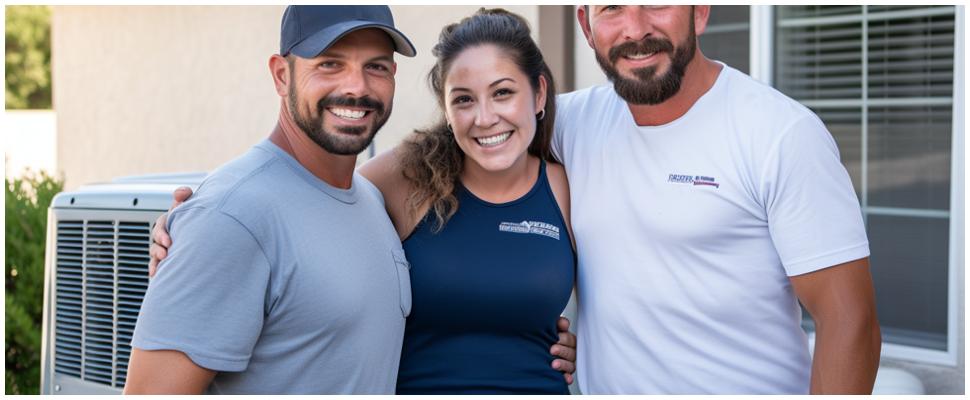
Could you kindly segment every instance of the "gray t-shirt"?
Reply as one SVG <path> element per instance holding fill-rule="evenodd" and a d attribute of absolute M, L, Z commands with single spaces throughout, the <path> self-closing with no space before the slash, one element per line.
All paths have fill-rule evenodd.
<path fill-rule="evenodd" d="M 369 394 L 393 394 L 395 386 L 405 321 L 411 306 L 409 271 L 398 237 L 385 211 L 379 190 L 356 173 L 350 190 L 336 189 L 314 176 L 289 155 L 266 139 L 242 156 L 214 171 L 188 201 L 173 211 L 168 219 L 173 244 L 148 288 L 136 326 L 132 346 L 145 350 L 178 349 L 204 368 L 218 371 L 208 393 Z"/>

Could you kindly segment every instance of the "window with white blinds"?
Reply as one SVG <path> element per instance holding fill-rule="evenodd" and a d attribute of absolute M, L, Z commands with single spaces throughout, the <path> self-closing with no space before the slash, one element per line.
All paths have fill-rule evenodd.
<path fill-rule="evenodd" d="M 818 113 L 838 142 L 842 160 L 850 174 L 864 212 L 871 249 L 871 263 L 884 342 L 948 352 L 948 295 L 951 158 L 955 6 L 851 6 L 779 6 L 775 8 L 774 86 Z"/>

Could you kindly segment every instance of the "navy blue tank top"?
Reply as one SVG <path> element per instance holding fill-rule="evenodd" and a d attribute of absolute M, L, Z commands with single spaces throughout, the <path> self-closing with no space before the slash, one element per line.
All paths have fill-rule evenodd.
<path fill-rule="evenodd" d="M 407 320 L 397 385 L 397 394 L 463 394 L 486 393 L 533 394 L 569 394 L 562 374 L 551 367 L 550 347 L 558 340 L 556 321 L 568 301 L 574 280 L 575 257 L 563 218 L 546 177 L 545 162 L 541 160 L 538 179 L 530 191 L 518 200 L 500 204 L 484 202 L 459 184 L 456 189 L 459 205 L 457 212 L 438 234 L 431 232 L 437 221 L 431 210 L 402 244 L 411 265 L 412 310 Z"/>

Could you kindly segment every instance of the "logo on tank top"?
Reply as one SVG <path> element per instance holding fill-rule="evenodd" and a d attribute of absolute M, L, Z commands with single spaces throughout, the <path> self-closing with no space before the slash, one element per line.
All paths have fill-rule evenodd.
<path fill-rule="evenodd" d="M 678 184 L 689 184 L 695 186 L 711 186 L 715 188 L 719 188 L 720 184 L 716 182 L 715 178 L 706 176 L 692 175 L 669 174 L 666 182 Z"/>
<path fill-rule="evenodd" d="M 544 236 L 559 240 L 560 238 L 560 230 L 557 226 L 543 222 L 533 221 L 523 221 L 518 223 L 512 222 L 501 222 L 499 226 L 499 231 L 526 234 L 535 234 Z"/>

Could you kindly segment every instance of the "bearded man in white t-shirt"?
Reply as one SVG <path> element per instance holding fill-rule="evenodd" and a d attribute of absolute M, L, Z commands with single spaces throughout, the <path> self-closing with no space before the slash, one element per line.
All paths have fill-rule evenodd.
<path fill-rule="evenodd" d="M 868 260 L 869 248 L 859 204 L 833 138 L 816 115 L 793 100 L 726 65 L 703 57 L 696 40 L 706 27 L 710 6 L 630 6 L 578 6 L 577 19 L 611 83 L 559 96 L 554 152 L 566 167 L 571 187 L 572 221 L 579 254 L 578 297 L 578 382 L 583 393 L 666 394 L 708 393 L 733 394 L 871 393 L 881 345 Z M 816 335 L 814 359 L 810 354 L 798 300 L 814 318 Z"/>

